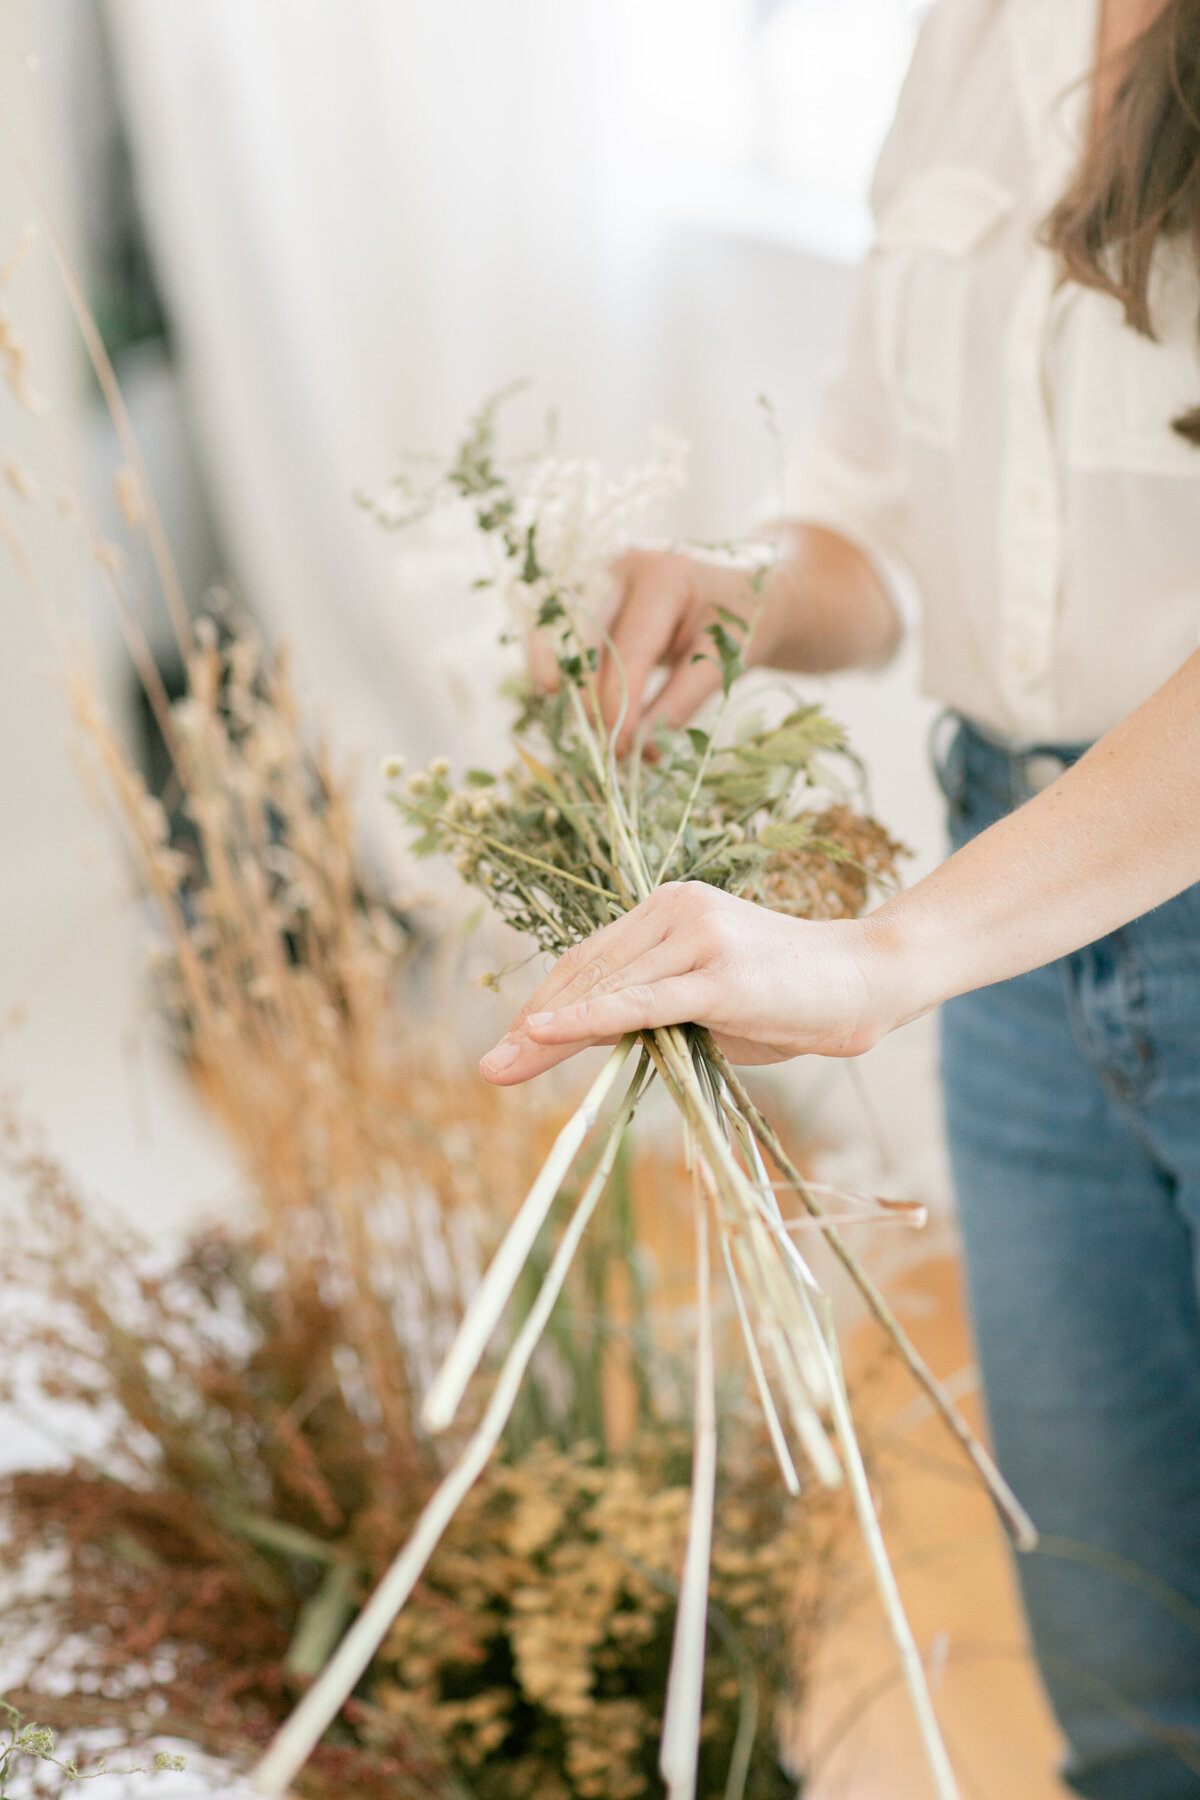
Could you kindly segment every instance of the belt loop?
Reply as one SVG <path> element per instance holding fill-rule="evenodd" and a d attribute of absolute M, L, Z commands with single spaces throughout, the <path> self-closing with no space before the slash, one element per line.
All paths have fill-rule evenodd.
<path fill-rule="evenodd" d="M 951 808 L 956 811 L 961 807 L 966 787 L 965 759 L 962 732 L 965 723 L 961 715 L 946 707 L 934 720 L 928 735 L 928 753 L 931 766 L 939 787 Z"/>

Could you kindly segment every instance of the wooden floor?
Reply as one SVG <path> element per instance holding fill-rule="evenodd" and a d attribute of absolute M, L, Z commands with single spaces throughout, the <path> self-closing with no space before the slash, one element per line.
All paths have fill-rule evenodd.
<path fill-rule="evenodd" d="M 867 1374 L 857 1410 L 872 1432 L 884 1529 L 915 1635 L 932 1668 L 935 1699 L 964 1800 L 1066 1800 L 1067 1791 L 1054 1777 L 1059 1741 L 1028 1658 L 1004 1536 L 939 1421 L 929 1416 L 904 1372 L 890 1359 L 877 1378 Z M 856 1566 L 825 1641 L 805 1734 L 810 1780 L 805 1800 L 930 1800 L 934 1792 L 898 1674 L 897 1661 L 862 1554 L 851 1547 Z M 956 1265 L 945 1258 L 918 1268 L 896 1293 L 898 1311 L 936 1373 L 970 1385 L 971 1351 L 958 1294 Z M 850 1353 L 862 1374 L 877 1358 L 879 1334 L 865 1326 Z M 981 1421 L 978 1400 L 974 1395 L 961 1401 L 972 1424 Z"/>

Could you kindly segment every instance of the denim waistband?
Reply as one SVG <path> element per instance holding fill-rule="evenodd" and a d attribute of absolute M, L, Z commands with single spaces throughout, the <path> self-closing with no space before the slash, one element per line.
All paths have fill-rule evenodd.
<path fill-rule="evenodd" d="M 1087 743 L 1064 744 L 1050 743 L 1013 747 L 955 712 L 945 712 L 936 720 L 931 737 L 932 762 L 942 791 L 952 804 L 961 799 L 969 785 L 979 786 L 1008 808 L 1015 808 L 1051 784 L 1092 746 Z"/>

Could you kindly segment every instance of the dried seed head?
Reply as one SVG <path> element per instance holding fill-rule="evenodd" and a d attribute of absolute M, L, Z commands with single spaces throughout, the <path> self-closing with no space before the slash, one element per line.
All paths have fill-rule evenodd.
<path fill-rule="evenodd" d="M 116 574 L 122 574 L 128 566 L 128 559 L 121 547 L 110 541 L 105 540 L 96 542 L 94 548 L 95 560 L 103 567 Z"/>
<path fill-rule="evenodd" d="M 114 476 L 114 492 L 118 508 L 125 523 L 131 529 L 136 529 L 142 524 L 144 516 L 140 486 L 133 470 L 127 465 L 123 465 Z"/>
<path fill-rule="evenodd" d="M 408 780 L 406 785 L 408 793 L 415 798 L 427 796 L 430 792 L 432 785 L 429 775 L 422 771 L 416 771 Z"/>
<path fill-rule="evenodd" d="M 393 754 L 384 758 L 380 766 L 381 778 L 386 781 L 396 781 L 404 774 L 405 762 L 403 757 L 397 754 Z"/>
<path fill-rule="evenodd" d="M 429 774 L 436 779 L 443 779 L 450 773 L 451 767 L 450 760 L 444 756 L 440 756 L 432 760 L 429 766 Z"/>
<path fill-rule="evenodd" d="M 38 499 L 39 491 L 37 482 L 25 465 L 13 456 L 6 460 L 3 466 L 4 478 L 11 489 L 19 498 L 32 501 Z"/>

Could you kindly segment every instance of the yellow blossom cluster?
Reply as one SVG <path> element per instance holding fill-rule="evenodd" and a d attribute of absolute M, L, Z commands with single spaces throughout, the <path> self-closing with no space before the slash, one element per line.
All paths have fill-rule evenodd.
<path fill-rule="evenodd" d="M 455 1765 L 478 1799 L 634 1800 L 662 1792 L 656 1759 L 689 1504 L 686 1443 L 662 1438 L 606 1463 L 586 1444 L 566 1453 L 544 1442 L 518 1462 L 493 1465 L 463 1506 L 410 1605 L 396 1621 L 384 1652 L 381 1702 L 387 1713 L 448 1747 Z M 749 1793 L 766 1796 L 792 1792 L 777 1760 L 773 1721 L 804 1680 L 805 1654 L 815 1634 L 839 1509 L 826 1499 L 790 1503 L 768 1478 L 757 1446 L 728 1469 L 717 1515 L 699 1793 L 723 1794 L 731 1749 L 751 1684 L 761 1720 Z"/>

